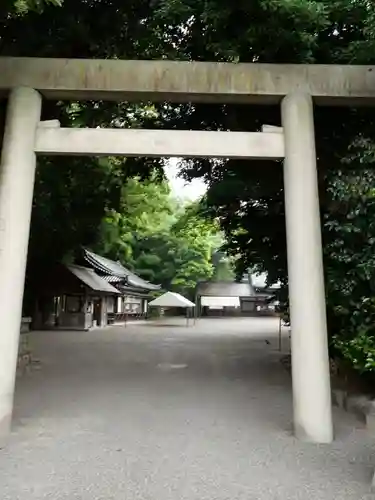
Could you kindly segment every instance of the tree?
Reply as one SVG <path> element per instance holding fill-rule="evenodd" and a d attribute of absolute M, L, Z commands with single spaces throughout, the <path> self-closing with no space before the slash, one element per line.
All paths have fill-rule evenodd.
<path fill-rule="evenodd" d="M 190 295 L 199 281 L 207 280 L 213 276 L 214 272 L 214 268 L 212 260 L 212 256 L 214 252 L 220 245 L 221 240 L 218 225 L 207 218 L 203 218 L 199 211 L 199 204 L 194 203 L 185 207 L 185 212 L 180 216 L 171 229 L 176 241 L 175 270 L 171 283 L 175 288 L 184 293 Z"/>
<path fill-rule="evenodd" d="M 372 141 L 361 139 L 353 144 L 345 163 L 351 165 L 361 163 L 362 169 L 338 171 L 330 181 L 328 189 L 332 196 L 333 210 L 325 215 L 324 228 L 326 235 L 325 257 L 327 272 L 327 287 L 329 323 L 334 334 L 332 347 L 363 374 L 375 370 L 375 329 L 372 318 L 375 312 L 375 228 L 374 220 L 375 212 L 375 147 Z"/>
<path fill-rule="evenodd" d="M 49 5 L 52 6 L 61 6 L 64 0 L 2 0 L 0 7 L 0 20 L 6 21 L 13 17 L 18 17 L 27 13 L 31 11 L 36 12 L 42 12 L 44 7 Z"/>
<path fill-rule="evenodd" d="M 41 12 L 42 8 L 48 4 L 56 6 L 61 6 L 64 0 L 14 0 L 13 2 L 16 12 L 24 13 L 32 10 Z"/>
<path fill-rule="evenodd" d="M 193 203 L 181 207 L 172 196 L 167 182 L 158 182 L 154 178 L 141 182 L 139 178 L 128 179 L 123 189 L 119 212 L 111 211 L 103 220 L 101 237 L 95 249 L 99 252 L 111 258 L 120 260 L 144 278 L 162 285 L 164 289 L 178 291 L 191 296 L 198 281 L 208 279 L 214 274 L 214 266 L 212 260 L 213 253 L 222 243 L 218 225 L 213 221 L 203 218 L 199 211 L 199 204 Z"/>
<path fill-rule="evenodd" d="M 234 267 L 235 263 L 234 259 L 229 258 L 223 251 L 218 251 L 213 254 L 212 258 L 213 268 L 214 266 L 214 271 L 212 279 L 214 281 L 234 281 L 235 279 Z"/>
<path fill-rule="evenodd" d="M 168 183 L 157 178 L 156 173 L 148 179 L 142 180 L 138 177 L 128 178 L 121 190 L 121 197 L 117 209 L 108 210 L 101 224 L 100 237 L 96 245 L 97 249 L 112 259 L 124 260 L 134 267 L 135 263 L 134 251 L 138 241 L 149 241 L 150 238 L 167 232 L 173 223 L 178 212 L 178 208 L 171 195 Z"/>

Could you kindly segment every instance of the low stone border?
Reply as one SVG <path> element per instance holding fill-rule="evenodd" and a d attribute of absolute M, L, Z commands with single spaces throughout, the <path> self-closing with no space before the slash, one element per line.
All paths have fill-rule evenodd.
<path fill-rule="evenodd" d="M 375 435 L 375 399 L 370 396 L 362 394 L 354 394 L 344 389 L 338 388 L 332 388 L 332 403 L 348 412 L 355 414 L 361 422 L 363 422 L 368 430 Z M 286 370 L 290 373 L 291 371 L 291 355 L 286 355 L 281 358 L 281 362 Z M 332 380 L 331 382 L 334 386 L 335 376 L 335 370 L 334 366 L 331 366 L 331 374 Z"/>
<path fill-rule="evenodd" d="M 361 394 L 351 394 L 342 389 L 332 389 L 332 400 L 334 404 L 343 409 L 356 415 L 365 426 L 368 431 L 373 435 L 375 435 L 375 399 L 369 396 Z M 374 472 L 371 484 L 371 489 L 375 491 L 375 472 Z"/>
<path fill-rule="evenodd" d="M 332 393 L 332 400 L 335 405 L 349 412 L 354 414 L 365 424 L 367 429 L 373 434 L 375 435 L 375 399 L 369 396 L 361 394 L 349 394 L 346 390 L 333 388 Z"/>
<path fill-rule="evenodd" d="M 17 367 L 17 376 L 21 376 L 28 372 L 31 366 L 32 362 L 32 356 L 30 344 L 30 338 L 29 334 L 31 321 L 31 318 L 23 317 L 21 323 L 20 332 L 19 347 Z"/>
<path fill-rule="evenodd" d="M 32 358 L 30 345 L 29 340 L 29 333 L 23 333 L 20 335 L 19 346 L 18 358 L 17 367 L 17 376 L 21 376 L 28 372 L 32 362 Z"/>
<path fill-rule="evenodd" d="M 375 436 L 375 399 L 369 395 L 359 394 L 354 394 L 344 389 L 336 388 L 332 388 L 332 403 L 338 407 L 357 416 L 371 434 Z M 285 369 L 290 373 L 291 371 L 291 355 L 286 355 L 281 358 L 281 362 Z M 334 383 L 334 379 L 336 368 L 333 362 L 331 362 L 331 375 L 333 379 L 330 383 Z M 374 472 L 371 485 L 371 489 L 375 491 L 375 470 Z"/>

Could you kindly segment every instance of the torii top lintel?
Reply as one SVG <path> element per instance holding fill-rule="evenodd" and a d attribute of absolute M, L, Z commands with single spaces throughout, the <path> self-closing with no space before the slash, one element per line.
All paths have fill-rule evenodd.
<path fill-rule="evenodd" d="M 0 93 L 7 93 L 12 88 L 18 86 L 27 86 L 38 90 L 48 99 L 84 100 L 97 99 L 110 100 L 191 102 L 244 103 L 270 104 L 279 102 L 286 94 L 300 89 L 311 94 L 317 104 L 328 105 L 375 105 L 375 66 L 323 65 L 286 65 L 282 64 L 234 63 L 128 60 L 104 60 L 25 58 L 0 57 Z"/>

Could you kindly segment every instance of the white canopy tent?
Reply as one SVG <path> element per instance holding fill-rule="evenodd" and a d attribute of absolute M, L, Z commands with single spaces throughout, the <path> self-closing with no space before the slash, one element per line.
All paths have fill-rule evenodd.
<path fill-rule="evenodd" d="M 195 307 L 195 304 L 183 296 L 177 293 L 173 292 L 167 292 L 150 302 L 148 306 L 152 306 L 170 308 L 178 307 L 185 308 Z"/>
<path fill-rule="evenodd" d="M 182 308 L 186 309 L 187 324 L 189 319 L 189 312 L 194 306 L 195 308 L 195 303 L 194 303 L 178 293 L 172 292 L 166 292 L 149 303 L 149 307 L 172 308 Z"/>

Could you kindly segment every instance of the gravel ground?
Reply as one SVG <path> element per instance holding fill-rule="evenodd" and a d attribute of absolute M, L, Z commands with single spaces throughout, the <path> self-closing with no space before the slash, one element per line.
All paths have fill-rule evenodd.
<path fill-rule="evenodd" d="M 36 355 L 41 359 L 40 368 L 18 381 L 14 427 L 8 448 L 0 451 L 0 488 L 2 500 L 244 500 L 338 500 L 375 500 L 369 489 L 375 459 L 374 440 L 354 417 L 335 409 L 336 439 L 334 445 L 312 445 L 297 441 L 291 434 L 291 379 L 280 363 L 280 354 L 277 350 L 277 322 L 269 319 L 208 319 L 186 329 L 179 321 L 165 325 L 132 325 L 88 332 L 36 332 L 32 338 Z"/>

